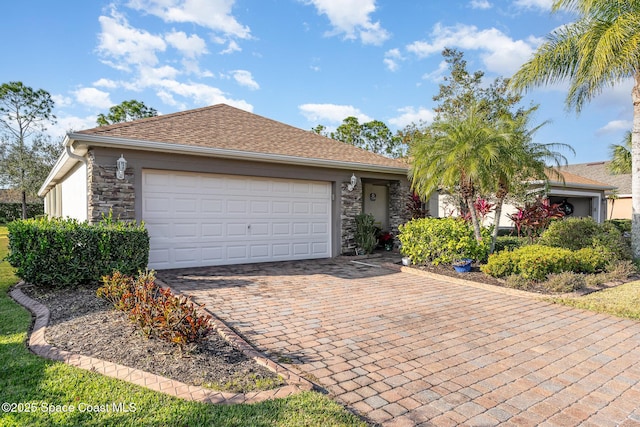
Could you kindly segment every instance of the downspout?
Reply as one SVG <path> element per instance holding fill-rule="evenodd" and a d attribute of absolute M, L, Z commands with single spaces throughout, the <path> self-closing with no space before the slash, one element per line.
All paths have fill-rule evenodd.
<path fill-rule="evenodd" d="M 89 205 L 88 200 L 88 187 L 89 183 L 88 180 L 89 176 L 88 161 L 85 157 L 75 154 L 72 150 L 73 142 L 70 142 L 65 148 L 67 155 L 71 158 L 79 161 L 83 163 L 85 167 L 85 171 L 86 175 L 85 178 L 85 182 L 87 186 L 87 190 L 85 194 L 86 202 L 85 204 L 86 210 L 85 214 L 88 222 L 88 209 Z"/>

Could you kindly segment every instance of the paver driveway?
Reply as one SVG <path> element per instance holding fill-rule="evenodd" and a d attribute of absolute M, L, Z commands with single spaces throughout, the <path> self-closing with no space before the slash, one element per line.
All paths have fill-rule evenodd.
<path fill-rule="evenodd" d="M 276 361 L 288 362 L 329 391 L 337 399 L 377 423 L 388 425 L 562 425 L 627 426 L 640 424 L 640 323 L 455 283 L 351 263 L 342 259 L 162 271 L 158 276 L 179 291 L 190 294 Z"/>

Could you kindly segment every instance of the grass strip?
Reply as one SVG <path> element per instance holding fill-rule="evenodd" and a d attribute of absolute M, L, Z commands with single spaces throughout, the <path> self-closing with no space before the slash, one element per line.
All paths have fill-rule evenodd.
<path fill-rule="evenodd" d="M 640 281 L 630 282 L 611 288 L 592 293 L 578 297 L 563 297 L 551 298 L 550 301 L 560 304 L 588 310 L 596 312 L 609 314 L 620 317 L 632 319 L 640 319 Z"/>

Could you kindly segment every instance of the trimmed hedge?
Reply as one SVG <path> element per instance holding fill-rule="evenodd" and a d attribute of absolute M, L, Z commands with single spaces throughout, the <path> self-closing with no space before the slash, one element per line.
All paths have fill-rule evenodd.
<path fill-rule="evenodd" d="M 17 220 L 21 219 L 22 215 L 22 203 L 10 203 L 6 202 L 4 203 L 0 203 L 0 224 L 5 224 Z M 44 214 L 44 203 L 27 203 L 27 218 L 33 218 Z"/>
<path fill-rule="evenodd" d="M 6 258 L 12 266 L 16 268 L 16 274 L 27 283 L 41 286 L 60 287 L 89 283 L 99 283 L 102 277 L 111 274 L 117 270 L 130 276 L 147 267 L 149 252 L 149 236 L 144 226 L 131 223 L 105 221 L 96 225 L 91 225 L 72 219 L 49 219 L 43 218 L 15 221 L 8 224 L 9 240 L 9 254 Z"/>
<path fill-rule="evenodd" d="M 399 227 L 400 234 L 398 238 L 401 243 L 402 254 L 411 258 L 412 263 L 417 264 L 431 263 L 435 265 L 442 263 L 450 263 L 457 259 L 466 258 L 477 260 L 486 260 L 491 240 L 490 229 L 482 228 L 483 241 L 479 242 L 475 239 L 473 228 L 469 223 L 461 219 L 449 217 L 447 218 L 428 218 L 414 219 Z"/>
<path fill-rule="evenodd" d="M 482 272 L 495 277 L 507 277 L 513 275 L 519 275 L 524 279 L 530 279 L 540 281 L 546 279 L 548 275 L 571 271 L 582 273 L 592 273 L 603 271 L 612 257 L 611 252 L 597 248 L 585 248 L 575 251 L 563 248 L 545 246 L 536 244 L 522 247 L 511 251 L 506 251 L 489 256 L 488 262 L 480 267 Z"/>

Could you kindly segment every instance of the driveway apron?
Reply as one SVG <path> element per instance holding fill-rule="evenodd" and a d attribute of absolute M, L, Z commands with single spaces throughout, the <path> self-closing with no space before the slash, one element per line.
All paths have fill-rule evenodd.
<path fill-rule="evenodd" d="M 192 296 L 275 361 L 288 364 L 343 403 L 375 423 L 392 426 L 437 425 L 545 425 L 640 426 L 640 323 L 470 286 L 350 262 L 345 259 L 326 260 L 259 264 L 160 271 L 158 276 L 176 290 Z"/>

